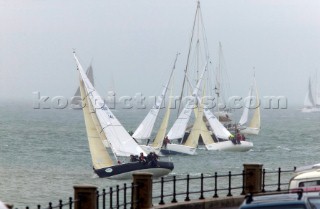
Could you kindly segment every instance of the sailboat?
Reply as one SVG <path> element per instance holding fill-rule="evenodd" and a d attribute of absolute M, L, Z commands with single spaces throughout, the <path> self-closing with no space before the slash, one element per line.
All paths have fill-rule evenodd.
<path fill-rule="evenodd" d="M 105 103 L 88 78 L 74 52 L 74 56 L 77 66 L 79 72 L 80 88 L 84 116 L 90 151 L 93 165 L 93 170 L 100 178 L 123 179 L 131 178 L 134 172 L 151 172 L 155 178 L 166 175 L 172 171 L 174 167 L 172 162 L 158 161 L 156 165 L 142 162 L 121 162 L 118 157 L 121 156 L 126 156 L 128 157 L 133 155 L 146 154 L 143 150 L 128 133 L 108 107 Z M 112 154 L 113 152 L 113 156 L 109 154 L 105 147 L 103 141 L 107 139 Z"/>
<path fill-rule="evenodd" d="M 213 143 L 209 144 L 205 144 L 206 149 L 209 150 L 227 151 L 244 152 L 249 150 L 253 148 L 253 143 L 248 141 L 239 141 L 237 144 L 235 140 L 231 140 L 234 136 L 228 131 L 218 119 L 209 109 L 205 109 L 204 112 L 207 119 L 210 125 L 210 127 L 213 131 L 213 136 L 215 139 Z"/>
<path fill-rule="evenodd" d="M 302 112 L 306 113 L 315 112 L 320 112 L 320 95 L 318 95 L 319 93 L 317 90 L 317 84 L 316 82 L 312 83 L 311 78 L 309 78 L 307 94 L 306 94 L 304 102 L 304 107 L 302 108 Z"/>
<path fill-rule="evenodd" d="M 226 92 L 225 84 L 223 85 L 224 82 L 222 74 L 225 73 L 226 75 L 226 71 L 224 57 L 222 49 L 222 45 L 220 41 L 219 43 L 218 59 L 218 63 L 216 69 L 216 77 L 215 88 L 214 88 L 216 96 L 215 101 L 216 99 L 216 110 L 213 114 L 218 118 L 220 122 L 226 125 L 227 125 L 231 124 L 232 120 L 231 118 L 232 114 L 226 106 L 225 96 Z M 220 108 L 220 105 L 223 105 L 223 108 Z"/>
<path fill-rule="evenodd" d="M 199 136 L 197 134 L 203 114 L 203 107 L 198 101 L 198 105 L 197 105 L 198 97 L 198 92 L 201 86 L 202 80 L 204 75 L 207 70 L 207 65 L 206 65 L 200 77 L 196 86 L 193 90 L 190 100 L 186 104 L 183 109 L 174 123 L 167 136 L 170 141 L 179 140 L 183 143 L 183 138 L 184 138 L 188 123 L 190 119 L 193 109 L 197 106 L 197 110 L 196 115 L 197 113 L 197 118 L 189 135 L 185 143 L 181 144 L 171 143 L 167 144 L 165 148 L 160 151 L 164 154 L 179 154 L 196 155 L 196 149 L 198 145 Z"/>
<path fill-rule="evenodd" d="M 254 78 L 253 83 L 249 89 L 249 93 L 247 98 L 246 101 L 242 115 L 238 123 L 237 128 L 238 129 L 239 129 L 241 134 L 252 135 L 258 135 L 260 131 L 261 127 L 260 106 L 260 102 L 256 84 L 255 75 Z M 249 111 L 252 99 L 255 99 L 255 106 L 254 108 L 252 117 L 250 122 L 248 124 L 249 112 Z"/>
<path fill-rule="evenodd" d="M 155 138 L 151 145 L 141 145 L 142 148 L 147 152 L 154 152 L 158 155 L 160 153 L 164 138 L 165 138 L 171 110 L 172 94 L 172 79 L 175 68 L 176 62 L 179 54 L 177 54 L 174 63 L 169 79 L 165 86 L 163 87 L 161 95 L 158 97 L 155 106 L 152 107 L 147 115 L 142 122 L 135 131 L 132 136 L 136 139 L 140 140 L 143 139 L 150 139 L 151 133 L 153 128 L 160 109 L 163 103 L 168 89 L 171 89 L 170 93 L 169 102 L 163 119 L 159 129 Z"/>

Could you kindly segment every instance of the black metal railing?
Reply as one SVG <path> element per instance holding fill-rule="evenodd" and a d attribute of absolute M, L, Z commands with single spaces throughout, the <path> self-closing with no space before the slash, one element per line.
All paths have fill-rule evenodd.
<path fill-rule="evenodd" d="M 120 188 L 120 186 L 116 184 L 115 190 L 113 187 L 109 187 L 108 193 L 107 191 L 106 193 L 106 189 L 102 189 L 102 192 L 97 191 L 97 197 L 96 201 L 97 207 L 98 209 L 115 208 L 117 209 L 122 208 L 126 209 L 128 208 L 132 208 L 134 204 L 138 204 L 139 203 L 138 198 L 139 200 L 139 196 L 134 199 L 133 193 L 134 195 L 134 190 L 138 188 L 138 185 L 134 185 L 134 183 L 131 183 L 131 187 L 126 185 L 128 184 L 124 183 L 123 187 Z"/>
<path fill-rule="evenodd" d="M 245 172 L 233 174 L 230 171 L 226 174 L 218 175 L 217 171 L 212 175 L 199 174 L 201 175 L 199 176 L 190 177 L 189 174 L 184 177 L 170 176 L 172 177 L 163 177 L 159 180 L 153 182 L 153 202 L 163 206 L 167 202 L 175 203 L 179 201 L 189 201 L 192 199 L 205 199 L 205 195 L 209 197 L 217 198 L 223 195 L 229 197 L 235 194 L 240 195 L 244 195 L 247 188 L 245 186 L 245 178 L 251 176 L 252 172 L 245 173 Z M 268 188 L 268 192 L 275 191 L 281 191 L 283 186 L 288 184 L 291 174 L 296 169 L 283 171 L 280 167 L 277 171 L 267 171 L 263 168 L 262 175 L 262 179 L 261 192 L 267 192 L 266 188 Z"/>
<path fill-rule="evenodd" d="M 185 201 L 189 201 L 192 199 L 205 199 L 205 194 L 212 193 L 212 197 L 219 198 L 218 191 L 226 194 L 226 196 L 233 196 L 232 191 L 239 190 L 240 194 L 244 192 L 243 183 L 243 178 L 244 173 L 238 174 L 233 174 L 230 172 L 224 175 L 218 175 L 216 171 L 214 175 L 210 175 L 200 174 L 200 176 L 196 176 L 190 177 L 189 174 L 184 177 L 177 178 L 177 176 L 167 177 L 166 178 L 162 177 L 160 181 L 153 181 L 153 200 L 158 201 L 158 205 L 162 205 L 168 202 L 175 203 L 182 200 Z M 172 187 L 168 186 L 168 185 L 172 184 Z M 224 186 L 227 185 L 227 187 Z M 177 198 L 180 197 L 180 199 Z"/>
<path fill-rule="evenodd" d="M 289 181 L 292 176 L 291 174 L 296 170 L 296 167 L 294 167 L 293 170 L 281 170 L 281 168 L 277 168 L 279 169 L 275 171 L 266 171 L 266 169 L 263 169 L 262 172 L 262 188 L 261 192 L 274 191 L 283 191 L 282 186 L 288 186 L 289 182 Z M 274 183 L 275 178 L 277 179 L 276 183 Z M 287 190 L 288 188 L 284 189 Z M 287 183 L 282 183 L 285 182 Z M 265 189 L 268 188 L 267 190 Z"/>
<path fill-rule="evenodd" d="M 179 176 L 171 176 L 163 177 L 159 180 L 153 181 L 152 201 L 154 205 L 163 205 L 169 202 L 174 203 L 199 199 L 211 198 L 218 198 L 222 196 L 230 197 L 236 195 L 245 195 L 245 193 L 249 188 L 245 187 L 246 183 L 245 181 L 254 173 L 250 172 L 245 172 L 244 170 L 240 173 L 236 173 L 234 174 L 230 171 L 224 174 L 219 174 L 216 172 L 212 175 L 207 174 Z M 139 185 L 132 183 L 129 187 L 125 183 L 122 188 L 118 185 L 96 192 L 96 200 L 97 209 L 104 209 L 111 208 L 116 209 L 121 208 L 125 209 L 129 208 L 133 208 L 139 204 L 139 198 L 138 193 Z M 276 192 L 287 190 L 288 188 L 283 189 L 284 186 L 288 186 L 291 177 L 296 168 L 292 170 L 283 170 L 279 168 L 275 170 L 270 170 L 262 169 L 261 174 L 261 192 Z M 73 209 L 76 202 L 79 209 L 81 209 L 81 197 L 75 201 L 70 197 L 68 201 L 64 202 L 61 199 L 57 205 L 50 202 L 49 205 L 44 207 L 37 205 L 37 209 Z M 32 208 L 26 207 L 24 209 L 30 209 Z"/>
<path fill-rule="evenodd" d="M 73 200 L 73 198 L 71 197 L 69 197 L 69 200 L 64 203 L 62 200 L 59 200 L 59 203 L 56 205 L 55 205 L 51 202 L 49 202 L 48 206 L 42 207 L 40 206 L 42 205 L 37 205 L 37 209 L 73 209 L 74 204 L 77 202 L 79 202 L 79 200 Z M 26 208 L 26 209 L 30 209 L 28 205 Z"/>

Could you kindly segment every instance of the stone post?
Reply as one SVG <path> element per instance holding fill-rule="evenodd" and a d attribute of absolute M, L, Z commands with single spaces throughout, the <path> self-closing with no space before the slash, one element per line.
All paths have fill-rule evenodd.
<path fill-rule="evenodd" d="M 245 194 L 252 193 L 257 193 L 261 192 L 262 186 L 262 169 L 263 165 L 261 164 L 244 164 L 245 177 L 244 182 L 244 190 Z"/>
<path fill-rule="evenodd" d="M 74 204 L 74 209 L 96 209 L 97 205 L 96 203 L 97 197 L 97 188 L 96 186 L 88 185 L 76 185 L 78 186 L 74 186 L 74 201 L 76 201 Z"/>
<path fill-rule="evenodd" d="M 152 208 L 152 174 L 150 173 L 134 173 L 133 176 L 133 184 L 136 186 L 133 191 L 133 201 L 134 201 L 133 205 L 133 209 L 147 209 Z"/>

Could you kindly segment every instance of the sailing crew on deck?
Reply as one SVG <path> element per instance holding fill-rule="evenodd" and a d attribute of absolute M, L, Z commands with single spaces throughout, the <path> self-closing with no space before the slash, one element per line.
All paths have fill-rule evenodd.
<path fill-rule="evenodd" d="M 168 140 L 168 136 L 167 135 L 164 139 L 163 143 L 165 150 L 167 147 L 168 142 L 170 144 L 171 143 L 169 139 Z"/>
<path fill-rule="evenodd" d="M 146 163 L 146 159 L 142 152 L 141 151 L 139 158 L 139 162 L 144 163 Z"/>
<path fill-rule="evenodd" d="M 236 143 L 238 144 L 242 143 L 240 142 L 242 139 L 242 137 L 239 132 L 238 132 L 236 136 Z"/>

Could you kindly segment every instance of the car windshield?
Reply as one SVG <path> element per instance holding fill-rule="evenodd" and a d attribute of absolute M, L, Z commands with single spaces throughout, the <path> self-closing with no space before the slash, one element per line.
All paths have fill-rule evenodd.
<path fill-rule="evenodd" d="M 309 201 L 312 207 L 312 209 L 320 209 L 320 198 L 318 197 L 314 197 L 316 198 L 309 198 Z"/>

